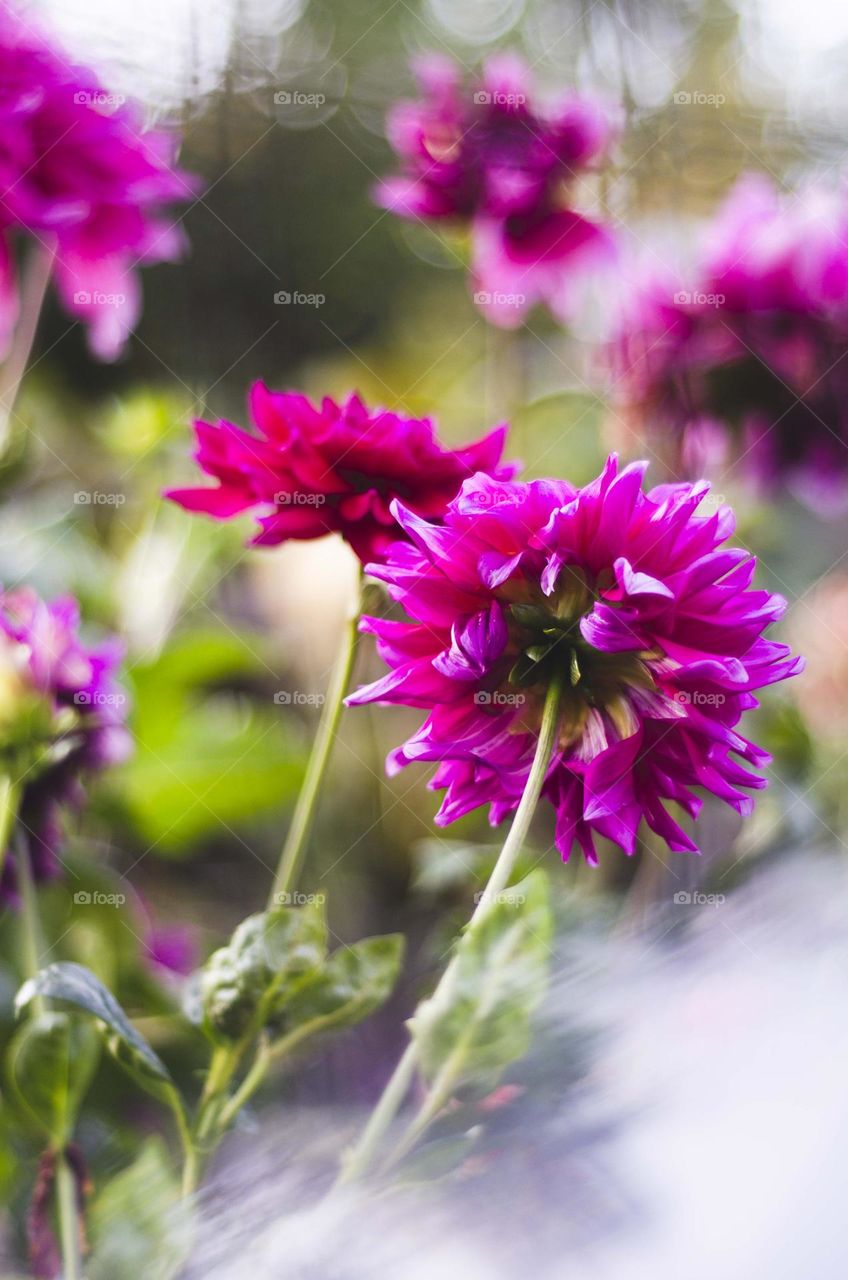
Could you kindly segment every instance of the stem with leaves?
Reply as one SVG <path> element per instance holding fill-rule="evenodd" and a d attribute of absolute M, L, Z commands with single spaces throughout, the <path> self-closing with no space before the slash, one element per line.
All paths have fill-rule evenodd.
<path fill-rule="evenodd" d="M 481 894 L 458 947 L 475 933 L 509 882 L 522 849 L 543 787 L 558 738 L 563 678 L 557 676 L 550 684 L 545 701 L 541 727 L 532 766 L 508 835 L 485 889 Z M 337 1185 L 361 1178 L 372 1169 L 383 1140 L 407 1094 L 416 1070 L 417 1054 L 415 1042 L 411 1040 L 394 1071 L 358 1142 L 345 1159 Z M 387 1169 L 411 1148 L 449 1099 L 462 1065 L 457 1055 L 453 1055 L 442 1067 L 432 1088 L 389 1159 L 382 1167 Z M 453 982 L 459 959 L 458 950 L 440 979 L 432 998 L 438 997 Z"/>
<path fill-rule="evenodd" d="M 358 628 L 361 605 L 362 580 L 360 575 L 356 605 L 346 620 L 343 638 L 334 668 L 304 780 L 281 853 L 268 901 L 269 908 L 284 901 L 295 885 L 305 853 L 319 795 L 337 733 L 353 669 L 358 643 Z"/>

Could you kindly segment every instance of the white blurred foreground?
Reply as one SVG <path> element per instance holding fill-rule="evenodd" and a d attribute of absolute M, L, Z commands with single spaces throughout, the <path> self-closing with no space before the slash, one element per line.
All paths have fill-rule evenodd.
<path fill-rule="evenodd" d="M 590 928 L 569 936 L 536 1050 L 507 1077 L 525 1088 L 520 1098 L 486 1119 L 485 1154 L 472 1158 L 461 1177 L 389 1194 L 359 1192 L 320 1202 L 330 1154 L 356 1130 L 357 1118 L 328 1111 L 264 1116 L 261 1130 L 236 1139 L 212 1189 L 190 1276 L 213 1280 L 414 1280 L 582 1279 L 603 1280 L 800 1280 L 836 1280 L 848 1274 L 848 1231 L 843 1203 L 848 1171 L 848 872 L 843 859 L 812 854 L 775 863 L 717 906 L 676 903 L 651 934 L 611 942 Z"/>

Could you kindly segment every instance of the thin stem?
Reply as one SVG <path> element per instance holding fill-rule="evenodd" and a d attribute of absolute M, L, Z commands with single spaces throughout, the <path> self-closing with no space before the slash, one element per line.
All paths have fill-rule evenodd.
<path fill-rule="evenodd" d="M 82 1280 L 76 1181 L 74 1174 L 65 1157 L 60 1154 L 57 1162 L 56 1181 L 57 1204 L 63 1269 L 62 1272 L 63 1280 Z"/>
<path fill-rule="evenodd" d="M 356 655 L 360 605 L 359 601 L 346 622 L 342 644 L 335 664 L 305 776 L 281 853 L 268 904 L 270 908 L 283 902 L 295 884 L 305 852 L 318 798 L 338 729 Z"/>
<path fill-rule="evenodd" d="M 2 877 L 9 846 L 12 836 L 20 799 L 20 787 L 7 776 L 1 776 L 0 781 L 0 877 Z"/>
<path fill-rule="evenodd" d="M 55 260 L 55 249 L 38 246 L 32 248 L 24 272 L 20 318 L 18 322 L 10 351 L 0 373 L 0 454 L 4 453 L 8 444 L 10 432 L 9 425 L 17 397 L 31 354 L 43 303 Z"/>
<path fill-rule="evenodd" d="M 562 688 L 562 678 L 558 676 L 551 682 L 546 696 L 540 732 L 531 769 L 509 833 L 487 884 L 479 899 L 465 931 L 464 939 L 472 935 L 509 881 L 525 841 L 544 783 L 558 737 Z M 394 1071 L 359 1141 L 346 1159 L 337 1185 L 359 1178 L 368 1171 L 382 1139 L 405 1098 L 414 1075 L 417 1055 L 415 1042 L 411 1041 Z M 457 1072 L 443 1070 L 439 1074 L 440 1086 L 432 1091 L 401 1141 L 399 1150 L 402 1155 L 417 1139 L 441 1108 L 449 1094 L 449 1085 Z M 433 999 L 452 981 L 458 962 L 458 951 L 445 970 L 433 994 Z M 392 1158 L 392 1164 L 397 1157 L 397 1151 Z"/>
<path fill-rule="evenodd" d="M 15 865 L 17 885 L 21 903 L 22 947 L 25 973 L 27 978 L 35 978 L 41 969 L 41 956 L 43 949 L 43 942 L 39 917 L 36 892 L 27 842 L 25 835 L 19 831 L 15 849 Z M 33 1011 L 36 1015 L 44 1012 L 44 997 L 36 996 L 32 1003 Z"/>

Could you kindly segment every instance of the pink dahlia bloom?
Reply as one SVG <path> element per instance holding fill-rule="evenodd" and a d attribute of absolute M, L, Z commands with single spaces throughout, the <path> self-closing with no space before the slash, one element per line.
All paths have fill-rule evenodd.
<path fill-rule="evenodd" d="M 195 424 L 198 446 L 196 458 L 202 470 L 219 482 L 217 487 L 173 489 L 165 495 L 189 510 L 224 519 L 251 510 L 260 526 L 254 545 L 274 545 L 289 539 L 313 539 L 335 532 L 342 534 L 362 561 L 381 558 L 392 541 L 406 536 L 391 511 L 392 500 L 401 497 L 411 510 L 422 516 L 439 518 L 466 478 L 479 470 L 509 479 L 516 467 L 501 462 L 507 427 L 498 427 L 483 439 L 454 451 L 441 448 L 430 419 L 409 419 L 384 409 L 369 410 L 355 394 L 339 405 L 327 397 L 316 407 L 303 394 L 272 392 L 260 381 L 250 389 L 250 411 L 259 434 L 254 435 L 228 422 Z"/>
<path fill-rule="evenodd" d="M 402 175 L 380 182 L 374 195 L 379 204 L 403 217 L 471 227 L 475 300 L 491 321 L 503 327 L 516 327 L 533 304 L 544 303 L 558 318 L 567 319 L 572 309 L 571 282 L 611 255 L 612 239 L 608 231 L 573 208 L 574 181 L 603 162 L 617 124 L 611 114 L 598 104 L 574 95 L 544 107 L 533 94 L 529 69 L 516 55 L 500 54 L 487 60 L 478 81 L 466 85 L 457 66 L 447 58 L 430 57 L 415 66 L 423 97 L 397 103 L 388 114 L 387 135 L 402 164 Z"/>
<path fill-rule="evenodd" d="M 639 283 L 626 303 L 612 357 L 620 386 L 643 431 L 668 444 L 672 466 L 681 476 L 701 470 L 705 441 L 724 436 L 725 450 L 762 489 L 780 482 L 819 509 L 848 507 L 848 365 L 843 358 L 848 339 L 848 198 L 815 190 L 781 197 L 764 178 L 748 177 L 739 182 L 707 234 L 699 264 L 687 282 L 655 275 Z"/>
<path fill-rule="evenodd" d="M 557 671 L 565 680 L 558 739 L 543 791 L 557 811 L 556 841 L 566 860 L 576 839 L 589 862 L 597 861 L 594 836 L 603 835 L 632 855 L 642 819 L 676 851 L 698 848 L 665 807 L 671 801 L 694 819 L 702 803 L 695 788 L 709 790 L 744 815 L 752 809 L 749 792 L 767 784 L 746 766 L 763 766 L 769 755 L 736 732 L 742 713 L 758 703 L 753 691 L 798 672 L 801 662 L 762 633 L 785 610 L 782 598 L 750 587 L 756 563 L 747 552 L 724 545 L 735 527 L 730 509 L 698 515 L 708 485 L 669 485 L 643 491 L 644 462 L 620 470 L 613 455 L 599 478 L 580 490 L 559 479 L 507 484 L 481 475 L 467 481 L 439 527 L 396 504 L 396 514 L 412 541 L 394 548 L 385 565 L 369 566 L 414 621 L 365 618 L 362 629 L 373 633 L 389 673 L 350 697 L 351 703 L 396 703 L 428 710 L 423 727 L 389 757 L 391 772 L 417 760 L 438 763 L 432 786 L 447 792 L 436 820 L 444 825 L 487 802 L 494 824 L 516 809 L 534 757 L 546 689 Z"/>
<path fill-rule="evenodd" d="M 17 308 L 11 243 L 15 235 L 25 235 L 55 253 L 55 283 L 64 308 L 87 324 L 91 349 L 101 359 L 115 358 L 138 319 L 142 302 L 135 266 L 178 258 L 184 246 L 183 235 L 164 207 L 172 201 L 185 199 L 197 189 L 195 180 L 174 167 L 177 139 L 164 132 L 144 132 L 139 111 L 105 90 L 91 70 L 72 63 L 59 48 L 4 0 L 0 0 L 0 353 L 8 343 Z"/>
<path fill-rule="evenodd" d="M 60 817 L 63 806 L 78 806 L 83 798 L 82 777 L 124 760 L 130 752 L 130 738 L 125 726 L 127 699 L 114 677 L 122 656 L 121 646 L 112 638 L 92 649 L 84 645 L 79 635 L 79 607 L 72 597 L 44 603 L 29 587 L 0 593 L 0 747 L 5 775 L 20 789 L 19 818 L 28 844 L 36 878 L 43 879 L 55 874 L 61 837 Z M 7 850 L 0 885 L 0 898 L 15 895 L 14 849 Z"/>

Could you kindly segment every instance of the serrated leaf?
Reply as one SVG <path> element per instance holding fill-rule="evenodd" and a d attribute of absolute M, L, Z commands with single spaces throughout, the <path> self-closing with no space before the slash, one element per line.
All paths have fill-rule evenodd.
<path fill-rule="evenodd" d="M 192 1220 L 189 1202 L 180 1199 L 180 1189 L 163 1143 L 156 1137 L 148 1141 L 132 1164 L 107 1182 L 90 1207 L 88 1225 L 92 1248 L 86 1263 L 87 1280 L 168 1280 L 180 1273 L 189 1254 L 192 1240 Z"/>
<path fill-rule="evenodd" d="M 21 987 L 16 1000 L 16 1009 L 19 1013 L 37 996 L 45 997 L 57 1003 L 91 1015 L 106 1026 L 121 1045 L 122 1055 L 120 1060 L 124 1066 L 130 1060 L 134 1062 L 140 1075 L 166 1082 L 171 1079 L 167 1069 L 144 1038 L 132 1025 L 116 999 L 92 972 L 83 966 L 72 962 L 58 962 L 47 967 Z"/>
<path fill-rule="evenodd" d="M 6 1065 L 11 1087 L 26 1114 L 46 1133 L 56 1147 L 64 1147 L 72 1133 L 79 1108 L 96 1066 L 98 1053 L 98 1038 L 89 1024 L 66 1013 L 48 1012 L 28 1020 L 15 1035 L 9 1047 Z"/>
<path fill-rule="evenodd" d="M 311 980 L 320 970 L 326 957 L 327 932 L 321 905 L 311 903 L 301 907 L 284 906 L 249 917 L 239 925 L 227 946 L 214 953 L 203 970 L 201 981 L 201 998 L 204 1016 L 204 1028 L 213 1039 L 226 1042 L 237 1041 L 259 1029 L 277 1013 L 298 988 Z"/>
<path fill-rule="evenodd" d="M 295 991 L 283 1007 L 280 1027 L 285 1038 L 306 1038 L 305 1033 L 316 1034 L 332 1030 L 341 1030 L 356 1024 L 385 1002 L 394 987 L 403 957 L 404 940 L 402 935 L 394 934 L 361 940 L 348 947 L 339 948 L 330 957 L 322 971 L 310 981 Z"/>
<path fill-rule="evenodd" d="M 545 874 L 539 870 L 500 896 L 478 925 L 463 935 L 445 980 L 432 998 L 421 1003 L 409 1024 L 423 1075 L 431 1084 L 438 1079 L 445 1089 L 455 1090 L 467 1085 L 492 1087 L 505 1067 L 525 1054 L 530 1040 L 532 1015 L 541 1000 L 547 984 L 549 945 L 552 927 Z"/>

